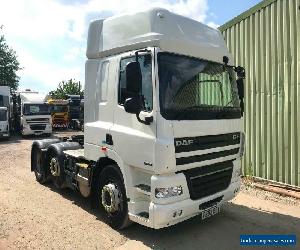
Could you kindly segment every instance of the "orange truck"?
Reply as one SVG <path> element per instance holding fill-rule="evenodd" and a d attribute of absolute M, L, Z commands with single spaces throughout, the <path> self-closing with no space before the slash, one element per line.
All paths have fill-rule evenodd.
<path fill-rule="evenodd" d="M 51 115 L 52 121 L 52 127 L 55 128 L 68 128 L 69 122 L 69 114 L 68 101 L 59 99 L 49 99 L 47 103 L 49 104 L 50 108 Z"/>

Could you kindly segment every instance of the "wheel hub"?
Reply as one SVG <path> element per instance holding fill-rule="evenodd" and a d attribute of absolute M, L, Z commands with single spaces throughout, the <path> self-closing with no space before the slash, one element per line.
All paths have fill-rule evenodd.
<path fill-rule="evenodd" d="M 50 171 L 53 177 L 54 176 L 60 176 L 60 167 L 57 159 L 56 158 L 52 158 L 50 162 Z"/>
<path fill-rule="evenodd" d="M 113 213 L 118 211 L 121 204 L 121 194 L 117 187 L 115 186 L 116 185 L 111 183 L 104 186 L 103 185 L 102 192 L 102 204 L 105 210 L 110 213 Z"/>

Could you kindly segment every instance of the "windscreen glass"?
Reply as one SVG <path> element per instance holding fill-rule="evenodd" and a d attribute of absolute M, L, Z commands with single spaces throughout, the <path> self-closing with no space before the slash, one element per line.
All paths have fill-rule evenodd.
<path fill-rule="evenodd" d="M 7 121 L 7 111 L 5 110 L 0 110 L 0 121 Z"/>
<path fill-rule="evenodd" d="M 64 112 L 68 112 L 68 107 L 65 105 L 53 105 L 55 106 L 51 106 L 50 111 L 51 109 L 51 113 L 57 113 Z"/>
<path fill-rule="evenodd" d="M 241 117 L 241 112 L 236 83 L 235 73 L 233 67 L 226 66 L 222 64 L 194 58 L 167 53 L 158 53 L 158 65 L 160 100 L 160 109 L 163 117 L 170 120 L 194 120 L 217 119 L 232 119 Z"/>
<path fill-rule="evenodd" d="M 48 105 L 46 104 L 24 104 L 23 114 L 26 115 L 48 115 L 50 114 L 50 110 Z"/>

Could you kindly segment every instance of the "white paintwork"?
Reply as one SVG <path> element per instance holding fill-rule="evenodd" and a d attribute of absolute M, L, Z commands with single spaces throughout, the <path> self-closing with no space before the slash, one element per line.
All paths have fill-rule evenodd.
<path fill-rule="evenodd" d="M 105 57 L 125 52 L 148 47 L 158 47 L 164 51 L 201 58 L 222 63 L 223 56 L 228 56 L 231 62 L 231 56 L 228 51 L 222 35 L 219 30 L 214 29 L 206 25 L 196 21 L 170 12 L 164 9 L 158 8 L 151 9 L 132 14 L 126 14 L 108 18 L 104 20 L 97 20 L 91 23 L 89 29 L 86 55 L 90 59 L 95 59 L 101 57 Z"/>
<path fill-rule="evenodd" d="M 158 51 L 164 51 L 201 58 L 221 63 L 224 55 L 231 58 L 220 32 L 193 20 L 174 14 L 162 9 L 152 9 L 147 11 L 95 21 L 90 24 L 88 36 L 87 55 L 85 78 L 85 118 L 84 157 L 89 160 L 96 161 L 103 157 L 107 157 L 115 161 L 123 175 L 127 196 L 130 200 L 128 206 L 130 219 L 146 226 L 154 228 L 166 227 L 187 219 L 200 213 L 198 206 L 202 203 L 223 195 L 222 203 L 233 198 L 240 185 L 239 177 L 240 161 L 239 155 L 220 158 L 203 162 L 176 166 L 176 157 L 174 143 L 174 137 L 189 137 L 221 134 L 242 131 L 241 119 L 200 121 L 168 121 L 161 116 L 159 108 L 159 100 L 157 63 L 155 59 Z M 140 117 L 153 116 L 153 122 L 148 126 L 138 122 L 135 115 L 126 113 L 123 107 L 118 104 L 119 70 L 121 58 L 133 56 L 136 49 L 147 48 L 152 55 L 153 110 L 148 113 L 143 111 Z M 183 170 L 233 159 L 235 159 L 232 179 L 230 186 L 225 190 L 216 194 L 197 200 L 191 200 L 185 176 L 176 172 Z M 157 199 L 154 192 L 156 187 L 168 187 L 181 185 L 183 189 L 183 195 L 166 199 Z M 236 147 L 229 146 L 221 148 L 214 148 L 195 152 L 179 153 L 183 156 L 215 152 Z M 140 184 L 148 185 L 151 189 L 150 194 L 135 187 Z M 112 135 L 113 145 L 106 145 L 106 134 Z M 173 218 L 173 212 L 181 209 L 184 213 L 178 218 Z M 149 212 L 149 219 L 138 216 L 139 212 Z"/>
<path fill-rule="evenodd" d="M 21 131 L 22 135 L 34 135 L 47 134 L 51 134 L 52 132 L 51 117 L 50 113 L 49 115 L 25 115 L 23 114 L 23 110 L 24 104 L 42 104 L 46 103 L 47 95 L 41 94 L 35 91 L 27 90 L 29 91 L 19 91 L 18 94 L 21 100 L 21 112 L 20 123 L 23 129 Z M 31 129 L 30 124 L 39 125 L 45 125 L 45 129 L 43 130 L 35 130 Z M 36 119 L 36 121 L 29 121 L 32 119 Z M 43 121 L 43 119 L 47 119 L 47 121 Z M 37 119 L 41 119 L 40 121 Z"/>
<path fill-rule="evenodd" d="M 19 95 L 23 103 L 45 103 L 45 101 L 46 95 L 42 94 L 40 94 L 37 92 L 31 92 L 27 91 L 25 92 L 19 92 Z"/>

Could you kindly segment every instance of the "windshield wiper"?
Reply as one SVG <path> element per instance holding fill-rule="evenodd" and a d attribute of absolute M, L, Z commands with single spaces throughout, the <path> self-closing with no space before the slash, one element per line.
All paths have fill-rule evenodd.
<path fill-rule="evenodd" d="M 228 107 L 228 105 L 233 103 L 233 100 L 230 100 L 227 104 L 222 107 Z"/>
<path fill-rule="evenodd" d="M 195 106 L 190 106 L 185 108 L 177 113 L 175 116 L 175 120 L 181 120 L 179 119 L 182 115 L 184 118 L 184 115 L 188 114 L 187 111 L 192 110 L 193 110 L 201 108 L 199 105 L 193 105 Z"/>

